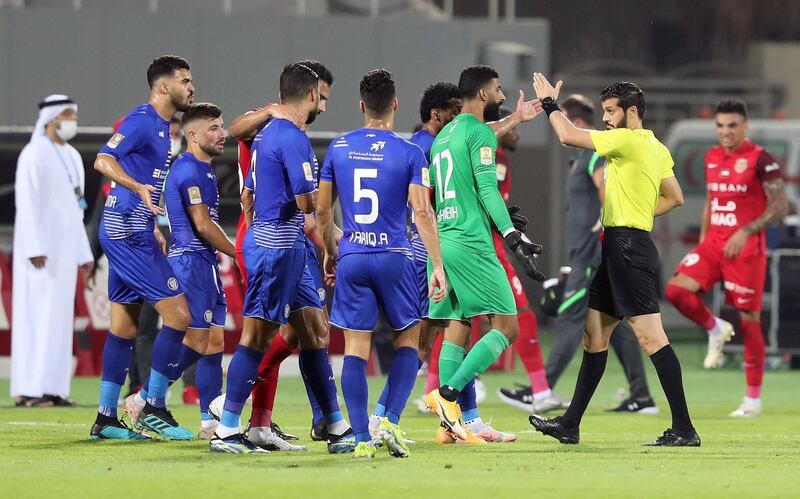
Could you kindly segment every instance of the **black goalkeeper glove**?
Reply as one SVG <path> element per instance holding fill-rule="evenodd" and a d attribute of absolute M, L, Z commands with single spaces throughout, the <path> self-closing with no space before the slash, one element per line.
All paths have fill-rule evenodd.
<path fill-rule="evenodd" d="M 519 206 L 508 206 L 508 212 L 514 227 L 520 232 L 525 233 L 529 222 L 528 218 L 520 213 L 521 209 Z"/>
<path fill-rule="evenodd" d="M 514 231 L 505 236 L 506 242 L 514 254 L 517 261 L 523 265 L 525 273 L 531 278 L 538 281 L 544 281 L 546 278 L 545 274 L 539 269 L 535 255 L 540 254 L 542 250 L 542 246 L 531 242 L 522 232 Z"/>

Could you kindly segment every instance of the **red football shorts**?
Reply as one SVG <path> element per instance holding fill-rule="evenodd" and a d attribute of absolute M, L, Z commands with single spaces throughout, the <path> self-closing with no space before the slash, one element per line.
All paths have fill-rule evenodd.
<path fill-rule="evenodd" d="M 717 282 L 722 281 L 724 286 L 726 303 L 739 310 L 748 311 L 761 311 L 762 299 L 767 267 L 767 255 L 740 255 L 732 259 L 726 259 L 723 255 L 723 245 L 707 238 L 685 256 L 676 270 L 676 274 L 684 274 L 696 280 L 700 285 L 703 292 L 708 292 Z"/>

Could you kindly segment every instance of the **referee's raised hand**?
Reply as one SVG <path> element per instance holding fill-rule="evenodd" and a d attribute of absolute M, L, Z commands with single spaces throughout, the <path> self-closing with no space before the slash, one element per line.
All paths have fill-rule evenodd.
<path fill-rule="evenodd" d="M 554 87 L 542 73 L 533 73 L 533 86 L 537 97 L 540 101 L 545 98 L 551 98 L 555 100 L 558 98 L 563 81 L 559 80 Z"/>

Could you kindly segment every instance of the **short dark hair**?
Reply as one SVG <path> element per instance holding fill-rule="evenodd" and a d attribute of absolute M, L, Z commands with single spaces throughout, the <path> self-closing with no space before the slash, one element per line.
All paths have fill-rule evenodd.
<path fill-rule="evenodd" d="M 279 85 L 280 97 L 285 101 L 293 100 L 304 97 L 310 89 L 317 87 L 320 78 L 317 72 L 308 66 L 300 63 L 290 63 L 285 66 L 280 76 Z"/>
<path fill-rule="evenodd" d="M 172 76 L 174 72 L 183 69 L 190 70 L 190 65 L 186 60 L 178 56 L 172 55 L 163 55 L 153 59 L 147 71 L 147 79 L 149 87 L 152 88 L 155 82 L 160 78 L 166 76 Z"/>
<path fill-rule="evenodd" d="M 396 95 L 396 89 L 392 74 L 388 71 L 384 69 L 376 69 L 369 72 L 363 76 L 360 82 L 360 95 L 366 109 L 378 115 L 383 115 L 389 110 Z"/>
<path fill-rule="evenodd" d="M 324 65 L 318 61 L 314 60 L 307 59 L 305 60 L 297 61 L 297 64 L 301 64 L 306 66 L 315 72 L 316 72 L 319 78 L 330 86 L 332 86 L 334 82 L 334 78 L 331 71 Z"/>
<path fill-rule="evenodd" d="M 646 106 L 644 94 L 640 87 L 634 83 L 628 82 L 617 82 L 609 85 L 600 93 L 601 101 L 605 101 L 612 98 L 617 98 L 619 106 L 625 111 L 631 107 L 636 106 L 638 115 L 640 119 L 644 118 L 646 111 Z"/>
<path fill-rule="evenodd" d="M 438 82 L 429 86 L 423 93 L 420 103 L 420 120 L 424 123 L 430 120 L 432 110 L 437 109 L 447 110 L 451 105 L 451 99 L 460 99 L 461 96 L 458 88 L 455 84 L 448 82 Z"/>
<path fill-rule="evenodd" d="M 719 101 L 716 107 L 715 114 L 722 113 L 733 113 L 740 114 L 746 121 L 748 117 L 747 112 L 747 107 L 745 102 L 739 99 L 724 99 Z"/>
<path fill-rule="evenodd" d="M 222 109 L 218 106 L 212 103 L 206 102 L 201 103 L 196 103 L 191 105 L 183 114 L 181 120 L 181 125 L 185 126 L 192 121 L 202 119 L 202 120 L 219 118 L 222 113 Z"/>
<path fill-rule="evenodd" d="M 459 79 L 458 88 L 463 99 L 473 99 L 482 88 L 494 78 L 499 78 L 497 71 L 492 67 L 485 65 L 474 65 L 468 67 L 462 71 Z"/>
<path fill-rule="evenodd" d="M 579 94 L 571 94 L 561 103 L 561 107 L 569 120 L 578 118 L 583 119 L 587 124 L 592 124 L 594 120 L 594 105 L 591 100 L 584 96 Z"/>

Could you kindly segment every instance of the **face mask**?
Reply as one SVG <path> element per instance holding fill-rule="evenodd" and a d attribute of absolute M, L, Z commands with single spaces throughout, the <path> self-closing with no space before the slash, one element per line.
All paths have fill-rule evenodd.
<path fill-rule="evenodd" d="M 58 135 L 60 139 L 66 142 L 74 138 L 77 132 L 77 120 L 61 120 L 59 126 L 56 130 L 56 134 Z"/>
<path fill-rule="evenodd" d="M 170 142 L 170 156 L 172 157 L 176 157 L 180 153 L 182 146 L 182 139 L 180 138 L 176 138 L 178 139 L 173 138 Z"/>

